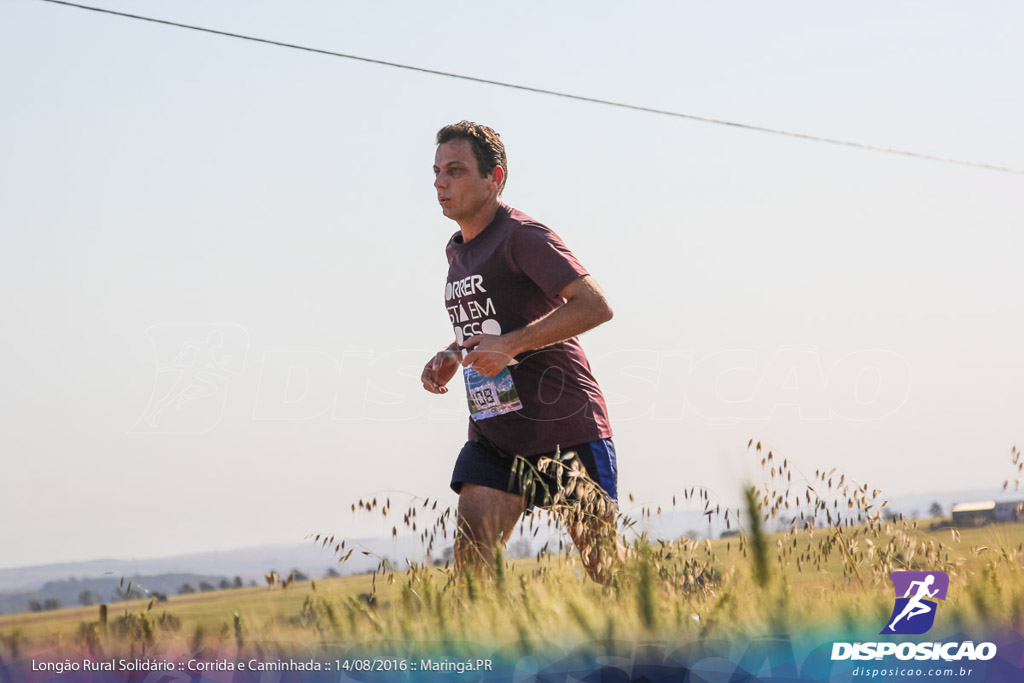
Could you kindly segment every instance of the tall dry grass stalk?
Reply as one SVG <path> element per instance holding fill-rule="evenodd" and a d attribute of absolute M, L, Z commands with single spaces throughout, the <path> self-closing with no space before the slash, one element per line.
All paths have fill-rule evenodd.
<path fill-rule="evenodd" d="M 167 603 L 163 619 L 140 608 L 114 620 L 107 635 L 87 619 L 57 636 L 0 626 L 0 644 L 6 657 L 66 643 L 108 656 L 170 652 L 213 654 L 252 651 L 325 656 L 340 649 L 411 655 L 442 647 L 453 653 L 478 654 L 485 643 L 519 654 L 539 654 L 576 645 L 601 651 L 614 640 L 633 639 L 697 642 L 715 638 L 748 638 L 802 629 L 852 635 L 878 630 L 893 604 L 888 573 L 898 569 L 938 569 L 951 575 L 950 596 L 940 615 L 946 625 L 1024 626 L 1024 524 L 991 529 L 931 530 L 891 512 L 881 492 L 835 468 L 805 476 L 791 461 L 750 440 L 747 451 L 764 468 L 763 482 L 742 492 L 744 509 L 731 508 L 709 491 L 693 485 L 678 496 L 740 535 L 724 539 L 654 538 L 639 532 L 640 523 L 659 513 L 656 506 L 641 506 L 634 517 L 616 509 L 569 459 L 560 457 L 538 465 L 538 478 L 526 464 L 516 466 L 524 484 L 551 496 L 552 509 L 524 520 L 519 530 L 533 540 L 541 528 L 550 527 L 552 540 L 532 557 L 513 559 L 501 547 L 494 552 L 491 575 L 461 574 L 452 565 L 409 560 L 399 569 L 383 557 L 367 575 L 305 582 L 295 581 L 286 592 L 277 580 L 235 602 L 229 593 L 208 595 L 219 607 L 190 608 L 196 602 Z M 432 500 L 415 500 L 403 511 L 392 507 L 392 501 L 372 499 L 352 505 L 353 512 L 393 520 L 395 533 L 417 535 L 428 558 L 455 539 L 455 512 Z M 373 555 L 331 534 L 317 534 L 312 541 L 332 551 L 342 567 L 356 554 Z M 584 537 L 591 528 L 597 531 L 589 556 L 570 551 L 565 536 Z M 587 570 L 608 573 L 603 585 L 587 579 Z"/>

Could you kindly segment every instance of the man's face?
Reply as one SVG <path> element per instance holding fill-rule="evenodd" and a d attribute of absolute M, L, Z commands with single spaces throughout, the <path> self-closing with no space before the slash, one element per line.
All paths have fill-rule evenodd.
<path fill-rule="evenodd" d="M 463 139 L 455 139 L 437 146 L 433 168 L 435 176 L 434 186 L 437 191 L 439 203 L 445 216 L 456 221 L 475 216 L 483 207 L 497 190 L 498 185 L 493 177 L 482 177 L 470 141 Z"/>

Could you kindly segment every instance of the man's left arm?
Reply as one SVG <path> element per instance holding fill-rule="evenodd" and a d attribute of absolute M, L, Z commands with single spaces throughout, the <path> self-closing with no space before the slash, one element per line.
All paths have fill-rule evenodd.
<path fill-rule="evenodd" d="M 465 340 L 463 346 L 472 349 L 463 360 L 463 366 L 471 366 L 482 375 L 493 377 L 510 364 L 515 356 L 525 352 L 542 348 L 579 335 L 611 319 L 613 312 L 602 290 L 591 276 L 585 275 L 578 278 L 568 285 L 559 293 L 566 301 L 563 305 L 521 328 L 503 335 L 476 335 Z"/>

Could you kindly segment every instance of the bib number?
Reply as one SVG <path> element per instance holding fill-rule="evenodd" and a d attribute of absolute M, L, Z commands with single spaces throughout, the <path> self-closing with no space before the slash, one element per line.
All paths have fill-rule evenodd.
<path fill-rule="evenodd" d="M 520 410 L 522 405 L 510 373 L 507 367 L 494 377 L 489 378 L 468 367 L 463 368 L 470 414 L 471 418 L 476 421 Z"/>

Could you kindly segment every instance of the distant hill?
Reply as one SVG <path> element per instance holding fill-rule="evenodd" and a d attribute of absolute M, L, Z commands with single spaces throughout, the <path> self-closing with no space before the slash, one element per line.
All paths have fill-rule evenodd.
<path fill-rule="evenodd" d="M 346 549 L 356 549 L 349 560 L 339 565 L 333 551 L 311 543 L 263 546 L 140 560 L 107 559 L 6 569 L 0 569 L 0 614 L 26 611 L 30 601 L 58 600 L 63 607 L 77 606 L 82 592 L 91 591 L 105 602 L 115 598 L 123 576 L 125 588 L 129 581 L 149 591 L 175 595 L 186 582 L 198 591 L 201 581 L 216 587 L 224 580 L 234 584 L 237 576 L 246 586 L 253 580 L 262 585 L 266 572 L 276 570 L 282 579 L 294 568 L 312 578 L 320 578 L 332 569 L 343 575 L 372 571 L 384 557 L 402 569 L 406 559 L 420 563 L 427 559 L 417 538 L 355 538 L 347 542 Z M 713 515 L 710 520 L 698 509 L 666 510 L 660 515 L 635 520 L 634 531 L 645 532 L 654 539 L 673 539 L 681 536 L 718 538 L 726 528 L 723 515 Z M 954 503 L 984 500 L 1024 500 L 1024 492 L 1002 492 L 995 488 L 892 496 L 886 509 L 905 514 L 906 518 L 928 517 L 931 504 L 937 503 L 947 518 Z M 533 554 L 554 537 L 544 525 L 536 535 L 514 536 L 509 545 L 510 554 L 521 556 Z M 450 556 L 450 539 L 447 547 L 435 548 L 434 557 Z M 731 528 L 736 529 L 735 509 L 730 516 Z"/>
<path fill-rule="evenodd" d="M 65 607 L 78 605 L 80 593 L 91 589 L 105 601 L 111 599 L 123 578 L 125 588 L 130 580 L 147 590 L 174 595 L 185 582 L 197 590 L 201 581 L 217 587 L 223 579 L 233 583 L 238 576 L 246 586 L 253 580 L 262 585 L 267 571 L 276 570 L 282 579 L 294 568 L 312 578 L 322 578 L 331 568 L 341 574 L 361 573 L 374 570 L 382 558 L 388 558 L 401 568 L 405 558 L 423 561 L 423 551 L 416 539 L 397 539 L 373 538 L 348 541 L 345 549 L 357 549 L 348 561 L 339 565 L 333 552 L 310 543 L 263 546 L 151 559 L 133 560 L 109 559 L 5 569 L 0 569 L 0 614 L 28 611 L 29 602 L 56 599 Z"/>
<path fill-rule="evenodd" d="M 197 592 L 204 583 L 212 587 L 218 587 L 222 581 L 232 582 L 227 577 L 210 575 L 186 574 L 162 574 L 154 576 L 109 577 L 80 579 L 74 578 L 47 582 L 37 590 L 0 594 L 0 614 L 20 613 L 30 611 L 32 602 L 57 608 L 78 606 L 85 604 L 116 603 L 130 597 L 134 599 L 177 594 L 182 586 L 187 584 Z"/>

